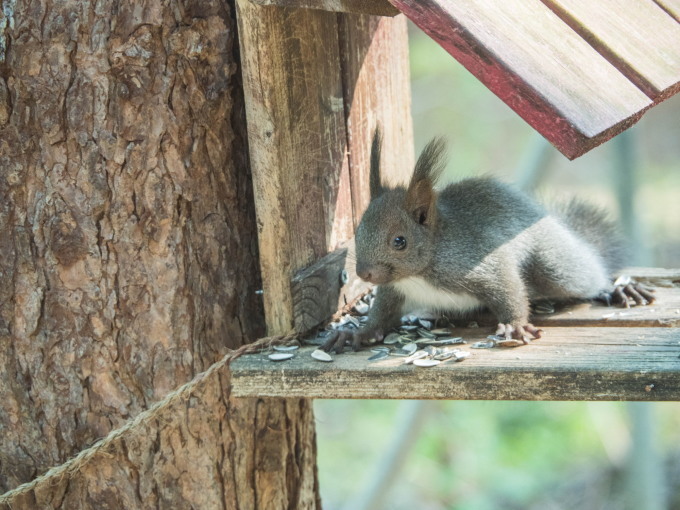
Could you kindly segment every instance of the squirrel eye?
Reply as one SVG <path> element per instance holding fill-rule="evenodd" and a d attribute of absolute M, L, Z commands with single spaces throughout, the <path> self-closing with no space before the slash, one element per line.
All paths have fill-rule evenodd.
<path fill-rule="evenodd" d="M 398 236 L 393 239 L 392 243 L 394 248 L 398 250 L 402 250 L 406 247 L 407 243 L 406 239 L 402 236 Z"/>

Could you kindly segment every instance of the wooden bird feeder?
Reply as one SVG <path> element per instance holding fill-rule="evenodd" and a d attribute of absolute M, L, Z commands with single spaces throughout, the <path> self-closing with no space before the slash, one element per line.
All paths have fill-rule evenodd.
<path fill-rule="evenodd" d="M 644 112 L 680 90 L 680 4 L 673 0 L 627 2 L 574 0 L 365 0 L 238 0 L 248 124 L 258 218 L 266 314 L 271 333 L 281 333 L 293 326 L 302 334 L 319 325 L 367 288 L 354 274 L 352 234 L 368 201 L 368 145 L 377 122 L 386 132 L 382 180 L 405 181 L 413 167 L 405 20 L 407 16 L 571 160 L 633 125 Z M 233 394 L 241 396 L 385 398 L 644 400 L 680 400 L 679 336 L 680 278 L 677 272 L 637 269 L 634 276 L 661 285 L 659 305 L 608 316 L 606 308 L 584 305 L 547 318 L 533 317 L 547 332 L 545 338 L 522 350 L 480 353 L 462 363 L 425 371 L 396 362 L 366 363 L 367 353 L 339 355 L 335 363 L 322 364 L 305 355 L 282 366 L 257 357 L 245 357 L 233 363 Z M 466 331 L 472 341 L 484 338 L 492 330 Z"/>

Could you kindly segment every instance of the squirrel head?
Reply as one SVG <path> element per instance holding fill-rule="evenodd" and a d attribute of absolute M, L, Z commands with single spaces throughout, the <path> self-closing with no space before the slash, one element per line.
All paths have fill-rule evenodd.
<path fill-rule="evenodd" d="M 384 188 L 380 183 L 379 175 L 381 140 L 380 132 L 377 128 L 372 142 L 370 177 L 371 201 L 357 229 L 355 238 L 356 250 L 356 272 L 359 277 L 374 284 L 384 284 L 421 273 L 430 265 L 436 249 L 437 205 L 437 193 L 434 188 L 444 167 L 443 160 L 445 145 L 443 140 L 436 138 L 429 142 L 418 159 L 408 187 Z"/>

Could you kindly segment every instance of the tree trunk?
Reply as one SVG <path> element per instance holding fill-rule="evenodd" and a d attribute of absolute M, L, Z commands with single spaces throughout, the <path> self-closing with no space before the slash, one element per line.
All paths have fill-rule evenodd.
<path fill-rule="evenodd" d="M 255 291 L 260 289 L 256 233 L 246 139 L 233 4 L 211 0 L 99 0 L 91 3 L 72 0 L 4 1 L 0 21 L 0 381 L 0 492 L 10 489 L 60 463 L 136 415 L 232 349 L 264 333 L 262 305 Z M 318 506 L 313 419 L 309 403 L 291 400 L 230 399 L 226 375 L 219 375 L 188 401 L 175 403 L 166 418 L 177 416 L 172 427 L 158 420 L 116 444 L 109 458 L 100 456 L 70 478 L 53 481 L 12 501 L 12 508 L 309 508 Z"/>

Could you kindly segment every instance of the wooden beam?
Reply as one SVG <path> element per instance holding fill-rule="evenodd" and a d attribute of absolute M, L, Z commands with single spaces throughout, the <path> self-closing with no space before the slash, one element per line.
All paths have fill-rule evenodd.
<path fill-rule="evenodd" d="M 468 349 L 473 355 L 462 362 L 449 361 L 433 368 L 422 368 L 403 364 L 403 358 L 391 357 L 375 362 L 368 362 L 369 351 L 336 355 L 330 364 L 317 361 L 310 357 L 311 348 L 303 348 L 293 359 L 283 362 L 270 362 L 265 354 L 244 356 L 232 363 L 232 395 L 237 396 L 277 396 L 319 398 L 528 400 L 663 400 L 680 401 L 680 334 L 676 328 L 547 328 L 543 338 L 523 347 L 511 349 Z M 484 339 L 490 331 L 476 329 L 457 332 L 470 342 Z"/>
<path fill-rule="evenodd" d="M 286 333 L 292 327 L 293 309 L 290 282 L 291 274 L 327 253 L 331 238 L 337 237 L 332 228 L 338 224 L 348 224 L 346 236 L 351 236 L 352 206 L 336 209 L 338 197 L 349 196 L 349 180 L 342 178 L 346 141 L 344 103 L 338 41 L 337 14 L 306 9 L 264 8 L 243 0 L 237 2 L 249 142 L 259 234 L 259 243 L 267 323 L 270 334 Z"/>
<path fill-rule="evenodd" d="M 653 102 L 539 0 L 500 0 L 485 2 L 470 0 L 389 0 L 401 11 L 436 41 L 566 156 L 573 159 L 617 134 L 636 122 Z"/>
<path fill-rule="evenodd" d="M 264 6 L 275 6 L 282 7 L 303 8 L 346 13 L 376 15 L 393 17 L 400 12 L 386 0 L 251 0 L 255 3 Z"/>
<path fill-rule="evenodd" d="M 652 0 L 638 0 L 624 4 L 616 0 L 543 0 L 554 12 L 610 62 L 623 74 L 653 100 L 659 102 L 669 97 L 680 90 L 680 24 L 670 16 Z"/>

